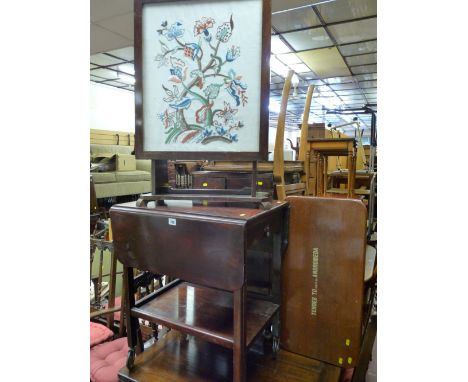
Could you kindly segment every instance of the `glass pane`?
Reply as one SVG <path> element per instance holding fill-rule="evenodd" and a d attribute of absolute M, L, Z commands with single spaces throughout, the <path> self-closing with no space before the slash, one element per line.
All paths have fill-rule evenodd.
<path fill-rule="evenodd" d="M 117 87 L 129 87 L 129 84 L 124 83 L 122 82 L 114 81 L 110 81 L 105 83 L 108 85 L 109 85 Z"/>
<path fill-rule="evenodd" d="M 352 67 L 351 69 L 353 73 L 354 74 L 373 73 L 377 72 L 377 65 L 362 65 L 364 66 L 360 66 Z"/>
<path fill-rule="evenodd" d="M 289 65 L 289 67 L 297 73 L 301 73 L 310 72 L 310 68 L 306 65 L 303 63 L 299 63 L 301 64 L 297 64 Z"/>
<path fill-rule="evenodd" d="M 276 35 L 271 37 L 271 52 L 274 54 L 278 54 L 287 53 L 291 52 L 291 51 L 285 43 Z"/>
<path fill-rule="evenodd" d="M 281 62 L 275 57 L 277 56 L 271 56 L 270 59 L 270 71 L 274 72 L 274 73 L 282 76 L 285 77 L 287 76 L 289 71 L 288 67 Z"/>
<path fill-rule="evenodd" d="M 90 79 L 93 81 L 100 82 L 104 80 L 106 80 L 98 76 L 95 76 L 91 74 Z"/>
<path fill-rule="evenodd" d="M 316 1 L 306 0 L 272 0 L 272 13 L 279 12 L 304 6 L 310 5 Z"/>
<path fill-rule="evenodd" d="M 285 64 L 290 65 L 295 64 L 302 63 L 302 60 L 294 53 L 287 53 L 289 54 L 284 54 L 278 55 L 275 57 Z"/>
<path fill-rule="evenodd" d="M 316 6 L 326 23 L 330 23 L 340 21 L 358 18 L 375 15 L 377 14 L 377 0 L 340 0 Z"/>
<path fill-rule="evenodd" d="M 310 8 L 305 8 L 287 12 L 272 15 L 272 23 L 275 28 L 280 32 L 286 32 L 286 31 L 310 27 L 317 26 L 321 24 L 314 11 Z"/>
<path fill-rule="evenodd" d="M 325 48 L 314 49 L 298 52 L 297 54 L 310 68 L 313 71 L 322 78 L 343 77 L 351 74 L 346 64 L 337 47 L 327 47 Z"/>
<path fill-rule="evenodd" d="M 277 84 L 271 84 L 270 87 L 271 90 L 282 90 L 283 86 L 284 85 L 279 83 Z"/>
<path fill-rule="evenodd" d="M 306 79 L 316 79 L 317 77 L 317 76 L 314 72 L 310 71 L 308 72 L 302 73 L 301 76 Z M 321 81 L 320 82 L 321 84 Z"/>
<path fill-rule="evenodd" d="M 336 84 L 353 82 L 353 77 L 351 76 L 347 76 L 345 77 L 333 77 L 324 79 L 325 82 L 329 84 Z"/>
<path fill-rule="evenodd" d="M 291 45 L 295 50 L 305 50 L 324 47 L 333 45 L 333 43 L 328 36 L 324 28 L 320 27 L 302 31 L 287 33 L 283 34 L 283 36 Z"/>
<path fill-rule="evenodd" d="M 101 53 L 93 55 L 90 58 L 90 63 L 102 66 L 116 64 L 124 62 L 122 61 L 124 60 L 117 59 L 106 55 Z"/>
<path fill-rule="evenodd" d="M 377 79 L 377 73 L 367 73 L 369 74 L 364 74 L 356 75 L 355 77 L 358 81 L 362 81 L 375 80 Z"/>
<path fill-rule="evenodd" d="M 345 102 L 355 101 L 356 102 L 363 102 L 365 100 L 363 96 L 341 96 L 340 98 Z"/>
<path fill-rule="evenodd" d="M 272 76 L 271 79 L 271 81 L 269 82 L 274 83 L 280 83 L 284 81 L 284 78 L 283 78 L 279 76 Z"/>
<path fill-rule="evenodd" d="M 335 93 L 331 91 L 320 91 L 322 92 L 317 92 L 318 96 L 323 97 L 321 96 L 326 97 L 331 97 L 335 96 Z M 315 95 L 315 92 L 314 93 Z"/>
<path fill-rule="evenodd" d="M 330 86 L 334 89 L 332 90 L 340 90 L 355 89 L 359 87 L 353 82 L 354 83 L 338 84 L 334 84 Z"/>
<path fill-rule="evenodd" d="M 329 30 L 336 40 L 338 44 L 341 44 L 355 42 L 377 38 L 377 18 L 371 18 L 373 19 L 368 19 L 328 26 Z"/>
<path fill-rule="evenodd" d="M 318 79 L 314 79 L 310 80 L 307 78 L 308 79 L 308 83 L 311 85 L 319 86 L 323 84 L 323 81 Z"/>
<path fill-rule="evenodd" d="M 108 52 L 108 53 L 127 61 L 133 61 L 134 59 L 134 47 L 132 46 L 130 47 L 122 48 L 111 51 Z"/>
<path fill-rule="evenodd" d="M 337 90 L 336 93 L 337 95 L 342 96 L 357 95 L 361 95 L 362 93 L 360 89 L 356 88 L 357 89 L 345 90 Z"/>
<path fill-rule="evenodd" d="M 377 81 L 361 81 L 360 83 L 360 87 L 363 88 L 373 88 L 377 87 Z"/>
<path fill-rule="evenodd" d="M 331 92 L 333 91 L 329 86 L 325 85 L 320 85 L 322 86 L 317 86 L 317 88 L 320 92 L 324 92 L 328 91 Z"/>
<path fill-rule="evenodd" d="M 346 60 L 349 66 L 353 66 L 371 64 L 377 63 L 377 54 L 375 53 L 369 53 L 371 54 L 360 55 L 356 56 L 346 57 Z"/>
<path fill-rule="evenodd" d="M 117 72 L 106 69 L 93 69 L 95 70 L 91 70 L 91 75 L 94 75 L 102 78 L 109 79 L 117 79 L 118 77 Z"/>
<path fill-rule="evenodd" d="M 363 91 L 366 95 L 369 94 L 377 94 L 377 88 L 364 88 Z"/>
<path fill-rule="evenodd" d="M 369 53 L 378 51 L 377 50 L 377 42 L 376 40 L 374 41 L 365 42 L 341 46 L 340 45 L 339 49 L 343 55 L 344 56 Z"/>
<path fill-rule="evenodd" d="M 349 102 L 345 102 L 345 107 L 348 108 L 361 108 L 365 103 L 365 101 L 361 102 L 357 102 L 351 101 Z"/>

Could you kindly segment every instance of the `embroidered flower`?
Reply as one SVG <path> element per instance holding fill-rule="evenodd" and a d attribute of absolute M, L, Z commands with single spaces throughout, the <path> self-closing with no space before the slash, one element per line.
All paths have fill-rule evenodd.
<path fill-rule="evenodd" d="M 184 50 L 184 55 L 191 58 L 193 61 L 200 51 L 200 47 L 198 44 L 194 43 L 188 43 L 190 44 L 186 44 Z"/>
<path fill-rule="evenodd" d="M 226 88 L 227 92 L 233 97 L 236 103 L 236 106 L 238 106 L 242 103 L 243 107 L 248 103 L 248 98 L 245 94 L 247 89 L 247 85 L 241 81 L 242 76 L 237 76 L 234 70 L 232 68 L 228 73 L 229 79 L 225 79 Z"/>
<path fill-rule="evenodd" d="M 172 24 L 170 28 L 168 29 L 163 30 L 162 33 L 166 36 L 167 40 L 171 41 L 172 40 L 181 37 L 185 32 L 183 25 L 179 22 L 175 22 L 177 23 Z"/>
<path fill-rule="evenodd" d="M 212 135 L 212 130 L 210 130 L 206 128 L 205 128 L 202 133 L 202 135 L 204 138 L 208 137 Z"/>
<path fill-rule="evenodd" d="M 218 97 L 220 86 L 221 88 L 222 84 L 211 84 L 205 88 L 204 92 L 206 97 L 210 99 L 214 99 Z"/>
<path fill-rule="evenodd" d="M 207 17 L 202 17 L 201 20 L 197 20 L 195 23 L 194 30 L 194 36 L 199 36 L 202 32 L 205 36 L 209 36 L 209 32 L 208 29 L 213 27 L 214 23 L 215 25 L 215 21 L 213 18 Z"/>
<path fill-rule="evenodd" d="M 177 77 L 180 81 L 182 78 L 182 72 L 181 68 L 177 67 L 170 69 L 170 73 L 171 75 Z"/>
<path fill-rule="evenodd" d="M 181 143 L 208 144 L 218 141 L 229 143 L 238 142 L 238 130 L 244 126 L 244 122 L 238 120 L 239 104 L 245 106 L 247 102 L 247 85 L 242 81 L 242 77 L 232 69 L 226 74 L 220 71 L 225 67 L 225 63 L 238 60 L 241 55 L 241 48 L 230 39 L 234 28 L 233 15 L 229 20 L 221 24 L 215 22 L 213 17 L 201 17 L 192 24 L 193 32 L 196 38 L 194 42 L 188 42 L 182 41 L 186 31 L 183 23 L 176 21 L 163 21 L 157 32 L 161 36 L 166 37 L 157 39 L 161 46 L 160 52 L 154 59 L 160 67 L 166 66 L 169 71 L 169 78 L 162 85 L 162 97 L 168 109 L 156 114 L 157 122 L 164 130 L 166 137 L 165 144 L 177 142 Z M 203 72 L 201 63 L 194 65 L 192 61 L 200 59 L 204 54 L 205 47 L 217 53 L 212 55 L 208 65 Z M 235 100 L 235 105 L 224 92 L 220 98 L 220 92 L 223 87 L 230 96 Z M 218 50 L 220 43 L 226 43 L 226 47 Z M 166 42 L 177 39 L 177 44 Z M 205 75 L 208 69 L 213 72 Z M 206 77 L 215 77 L 211 81 Z M 194 100 L 200 103 L 192 105 Z M 193 121 L 190 125 L 186 121 Z M 217 24 L 216 31 L 213 27 Z"/>
<path fill-rule="evenodd" d="M 234 117 L 234 115 L 239 111 L 236 109 L 232 109 L 229 103 L 225 102 L 224 103 L 224 108 L 222 111 L 218 111 L 217 114 L 218 115 L 222 118 L 224 119 L 224 123 L 226 124 L 230 121 L 233 121 Z"/>
<path fill-rule="evenodd" d="M 226 60 L 227 62 L 231 62 L 240 57 L 240 47 L 238 46 L 234 46 L 234 45 L 227 51 L 226 56 Z"/>
<path fill-rule="evenodd" d="M 197 124 L 198 123 L 205 123 L 207 119 L 208 114 L 208 110 L 210 110 L 214 103 L 212 102 L 207 105 L 204 105 L 196 111 L 195 115 Z"/>
<path fill-rule="evenodd" d="M 227 22 L 226 22 L 219 26 L 217 30 L 216 37 L 219 41 L 226 43 L 229 39 L 231 37 L 233 28 L 234 28 L 234 24 L 232 18 L 232 14 L 230 20 L 231 21 Z"/>
<path fill-rule="evenodd" d="M 242 103 L 244 107 L 247 102 L 247 97 L 245 94 L 245 89 L 246 91 L 247 87 L 245 84 L 240 81 L 236 80 L 233 80 L 227 84 L 227 88 L 226 89 L 229 94 L 233 97 L 236 103 L 236 107 L 240 105 L 242 99 Z"/>
<path fill-rule="evenodd" d="M 225 135 L 227 132 L 227 131 L 223 126 L 219 126 L 216 128 L 216 132 L 221 136 Z"/>
<path fill-rule="evenodd" d="M 174 57 L 170 57 L 170 62 L 172 66 L 169 70 L 171 75 L 169 78 L 169 81 L 177 83 L 180 83 L 186 79 L 188 69 L 184 61 Z"/>
<path fill-rule="evenodd" d="M 166 102 L 172 102 L 178 98 L 179 96 L 179 91 L 176 85 L 173 85 L 173 90 L 171 90 L 162 85 L 162 87 L 167 96 L 168 97 L 166 97 L 162 99 Z"/>
<path fill-rule="evenodd" d="M 168 127 L 173 125 L 175 116 L 175 112 L 169 113 L 168 110 L 165 110 L 165 112 L 158 115 L 159 119 L 163 122 L 164 128 L 167 129 Z"/>
<path fill-rule="evenodd" d="M 203 78 L 204 76 L 203 72 L 200 70 L 192 70 L 190 74 L 190 77 L 196 79 L 196 83 L 195 81 L 196 86 L 202 89 L 204 84 Z"/>

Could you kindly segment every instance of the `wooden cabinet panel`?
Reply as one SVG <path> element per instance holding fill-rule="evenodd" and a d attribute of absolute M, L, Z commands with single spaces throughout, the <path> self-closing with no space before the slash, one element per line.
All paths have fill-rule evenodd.
<path fill-rule="evenodd" d="M 194 174 L 193 177 L 193 188 L 198 189 L 204 189 L 202 188 L 211 189 L 225 189 L 226 187 L 226 179 L 223 177 L 213 177 L 204 175 Z"/>

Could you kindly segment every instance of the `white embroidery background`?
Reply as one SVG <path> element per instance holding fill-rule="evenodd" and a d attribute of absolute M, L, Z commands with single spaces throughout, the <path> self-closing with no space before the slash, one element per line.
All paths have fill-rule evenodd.
<path fill-rule="evenodd" d="M 179 1 L 167 3 L 144 4 L 142 18 L 143 70 L 144 150 L 163 152 L 172 151 L 215 152 L 259 152 L 260 102 L 262 24 L 262 0 L 222 1 L 203 0 L 205 1 Z M 236 120 L 244 122 L 244 126 L 236 131 L 238 141 L 230 143 L 215 141 L 208 144 L 192 143 L 165 143 L 166 137 L 164 125 L 158 116 L 168 108 L 168 104 L 162 99 L 166 97 L 162 84 L 171 90 L 174 84 L 168 80 L 170 74 L 168 65 L 158 68 L 159 64 L 154 58 L 161 53 L 160 40 L 171 47 L 176 45 L 175 41 L 168 41 L 165 37 L 158 34 L 162 22 L 167 21 L 169 26 L 176 22 L 182 23 L 185 31 L 179 40 L 185 43 L 198 42 L 199 38 L 194 36 L 195 21 L 205 17 L 213 17 L 217 23 L 210 30 L 213 37 L 212 44 L 216 44 L 216 31 L 221 24 L 230 20 L 232 14 L 234 26 L 232 35 L 227 43 L 221 43 L 217 54 L 224 59 L 228 49 L 233 45 L 240 46 L 241 56 L 232 62 L 226 62 L 221 71 L 224 75 L 232 68 L 247 86 L 248 103 L 244 106 L 235 106 L 235 101 L 223 87 L 216 101 L 216 108 L 222 108 L 225 101 L 239 110 L 235 116 Z M 193 102 L 187 112 L 187 122 L 192 122 L 188 116 L 193 115 L 200 106 L 199 102 Z M 212 51 L 203 40 L 202 45 L 204 51 L 203 64 L 209 62 L 209 55 Z M 190 65 L 189 70 L 197 69 L 197 65 L 189 58 L 178 53 L 177 57 L 182 58 Z M 206 85 L 222 82 L 222 78 L 206 78 Z M 201 92 L 196 86 L 194 90 Z"/>

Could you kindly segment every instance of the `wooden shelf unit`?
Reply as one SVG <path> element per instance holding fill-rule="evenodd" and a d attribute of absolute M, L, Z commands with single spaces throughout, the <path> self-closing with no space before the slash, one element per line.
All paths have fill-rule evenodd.
<path fill-rule="evenodd" d="M 232 350 L 171 330 L 156 343 L 136 358 L 134 367 L 131 371 L 125 367 L 119 371 L 119 380 L 123 382 L 176 382 L 189 381 L 206 382 L 210 381 L 225 382 L 232 381 L 233 376 L 232 359 L 233 354 Z M 289 352 L 281 349 L 275 359 L 267 352 L 260 351 L 256 348 L 247 354 L 246 380 L 254 382 L 281 382 L 285 381 L 306 382 L 338 382 L 341 368 Z"/>
<path fill-rule="evenodd" d="M 132 308 L 132 316 L 154 322 L 186 333 L 231 349 L 234 345 L 233 322 L 233 294 L 228 292 L 200 286 L 180 281 L 152 300 L 147 302 L 142 306 Z M 257 299 L 246 298 L 246 346 L 249 347 L 257 336 L 273 318 L 279 308 L 278 304 Z"/>
<path fill-rule="evenodd" d="M 287 243 L 287 225 L 288 203 L 276 201 L 267 209 L 239 207 L 189 206 L 173 200 L 170 205 L 163 205 L 130 203 L 113 206 L 110 211 L 113 226 L 115 254 L 124 266 L 125 284 L 130 291 L 133 284 L 133 267 L 176 278 L 173 282 L 136 302 L 133 293 L 126 293 L 126 308 L 129 355 L 127 362 L 129 369 L 144 353 L 138 326 L 139 318 L 163 325 L 200 339 L 232 350 L 233 381 L 238 382 L 245 381 L 247 349 L 271 322 L 274 349 L 279 349 L 279 316 L 281 259 Z M 265 275 L 270 282 L 270 287 L 265 289 L 264 280 L 256 285 L 254 276 Z M 257 290 L 267 289 L 267 294 L 251 292 L 257 286 Z M 269 259 L 267 264 L 264 255 Z"/>

